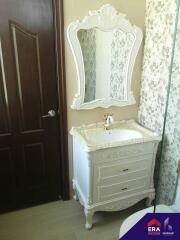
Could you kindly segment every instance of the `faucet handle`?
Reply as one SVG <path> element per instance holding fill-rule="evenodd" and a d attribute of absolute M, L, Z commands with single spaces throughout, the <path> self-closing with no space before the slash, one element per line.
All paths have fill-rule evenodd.
<path fill-rule="evenodd" d="M 113 121 L 114 123 L 113 115 L 114 114 L 110 114 L 108 117 L 112 125 Z"/>
<path fill-rule="evenodd" d="M 104 120 L 107 120 L 109 116 L 113 121 L 113 115 L 115 115 L 111 113 L 110 115 L 110 113 L 106 113 L 105 115 L 104 113 Z"/>

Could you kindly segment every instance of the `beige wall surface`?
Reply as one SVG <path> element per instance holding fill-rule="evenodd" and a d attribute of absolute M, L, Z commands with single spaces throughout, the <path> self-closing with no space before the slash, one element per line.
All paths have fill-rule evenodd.
<path fill-rule="evenodd" d="M 142 45 L 137 58 L 136 61 L 133 74 L 132 87 L 133 92 L 134 92 L 137 104 L 136 105 L 119 108 L 120 107 L 112 107 L 108 109 L 98 108 L 91 110 L 86 110 L 76 111 L 71 109 L 71 105 L 73 98 L 77 91 L 77 76 L 72 54 L 67 40 L 67 33 L 66 35 L 67 26 L 73 21 L 78 19 L 80 20 L 87 15 L 89 10 L 97 10 L 103 5 L 108 3 L 114 6 L 118 11 L 126 14 L 128 19 L 134 24 L 142 28 L 144 32 L 145 18 L 145 0 L 107 0 L 109 1 L 101 0 L 64 0 L 64 9 L 65 31 L 65 51 L 66 71 L 67 93 L 68 120 L 68 129 L 70 130 L 72 126 L 77 126 L 83 124 L 91 123 L 101 121 L 103 120 L 103 115 L 108 112 L 114 114 L 114 120 L 127 119 L 137 119 L 137 113 L 138 109 L 140 94 L 140 86 L 141 74 L 143 51 L 143 43 Z M 69 154 L 70 180 L 72 177 L 72 143 L 70 135 L 69 137 Z"/>

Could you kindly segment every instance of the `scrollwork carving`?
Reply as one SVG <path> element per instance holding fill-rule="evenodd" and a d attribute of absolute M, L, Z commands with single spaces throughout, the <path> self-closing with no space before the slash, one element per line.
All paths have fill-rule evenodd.
<path fill-rule="evenodd" d="M 142 39 L 142 30 L 138 27 L 130 23 L 125 14 L 119 13 L 117 11 L 114 7 L 109 4 L 106 4 L 97 11 L 89 11 L 89 15 L 84 17 L 83 21 L 76 21 L 70 24 L 67 31 L 68 38 L 75 62 L 78 79 L 78 91 L 73 101 L 72 108 L 77 110 L 82 109 L 92 109 L 98 107 L 102 107 L 107 108 L 111 106 L 123 106 L 135 104 L 135 99 L 131 89 L 131 82 L 133 69 L 135 61 Z"/>

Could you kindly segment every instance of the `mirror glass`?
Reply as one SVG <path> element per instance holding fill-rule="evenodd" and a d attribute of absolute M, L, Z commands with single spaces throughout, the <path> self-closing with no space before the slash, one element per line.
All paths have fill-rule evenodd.
<path fill-rule="evenodd" d="M 85 103 L 93 101 L 97 99 L 104 99 L 109 98 L 116 99 L 122 101 L 126 101 L 128 98 L 128 86 L 127 77 L 129 62 L 133 45 L 135 41 L 135 37 L 134 33 L 122 31 L 121 29 L 114 29 L 110 31 L 104 31 L 95 27 L 90 29 L 80 29 L 77 33 L 78 39 L 80 43 L 83 57 L 85 77 L 85 90 L 84 101 Z"/>

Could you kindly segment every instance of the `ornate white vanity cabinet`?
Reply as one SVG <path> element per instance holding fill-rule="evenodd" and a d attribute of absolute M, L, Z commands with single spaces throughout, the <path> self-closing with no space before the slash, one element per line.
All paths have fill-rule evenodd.
<path fill-rule="evenodd" d="M 92 227 L 92 218 L 95 211 L 115 211 L 124 209 L 133 205 L 142 199 L 147 198 L 147 205 L 149 206 L 154 198 L 155 193 L 153 181 L 155 158 L 160 137 L 148 130 L 142 127 L 131 119 L 130 121 L 115 122 L 110 130 L 104 130 L 103 123 L 99 123 L 86 126 L 72 128 L 71 133 L 73 137 L 73 165 L 74 169 L 73 186 L 75 193 L 74 198 L 81 201 L 79 202 L 83 205 L 86 218 L 86 228 L 89 229 Z"/>
<path fill-rule="evenodd" d="M 86 220 L 86 229 L 92 228 L 92 218 L 95 211 L 114 211 L 126 208 L 147 197 L 147 204 L 150 205 L 154 197 L 153 175 L 157 148 L 160 138 L 150 131 L 142 127 L 133 121 L 124 122 L 117 122 L 111 126 L 112 116 L 108 115 L 106 124 L 100 123 L 80 127 L 72 128 L 71 133 L 73 137 L 73 157 L 74 167 L 73 185 L 75 193 L 75 199 L 79 199 L 85 210 Z M 133 93 L 131 84 L 134 65 L 143 37 L 142 30 L 130 22 L 123 13 L 119 13 L 113 6 L 106 4 L 98 10 L 92 11 L 82 19 L 71 23 L 67 30 L 67 35 L 75 62 L 77 73 L 77 92 L 75 96 L 71 107 L 75 110 L 90 109 L 98 107 L 107 108 L 111 106 L 115 106 L 120 107 L 135 104 L 135 98 Z"/>

